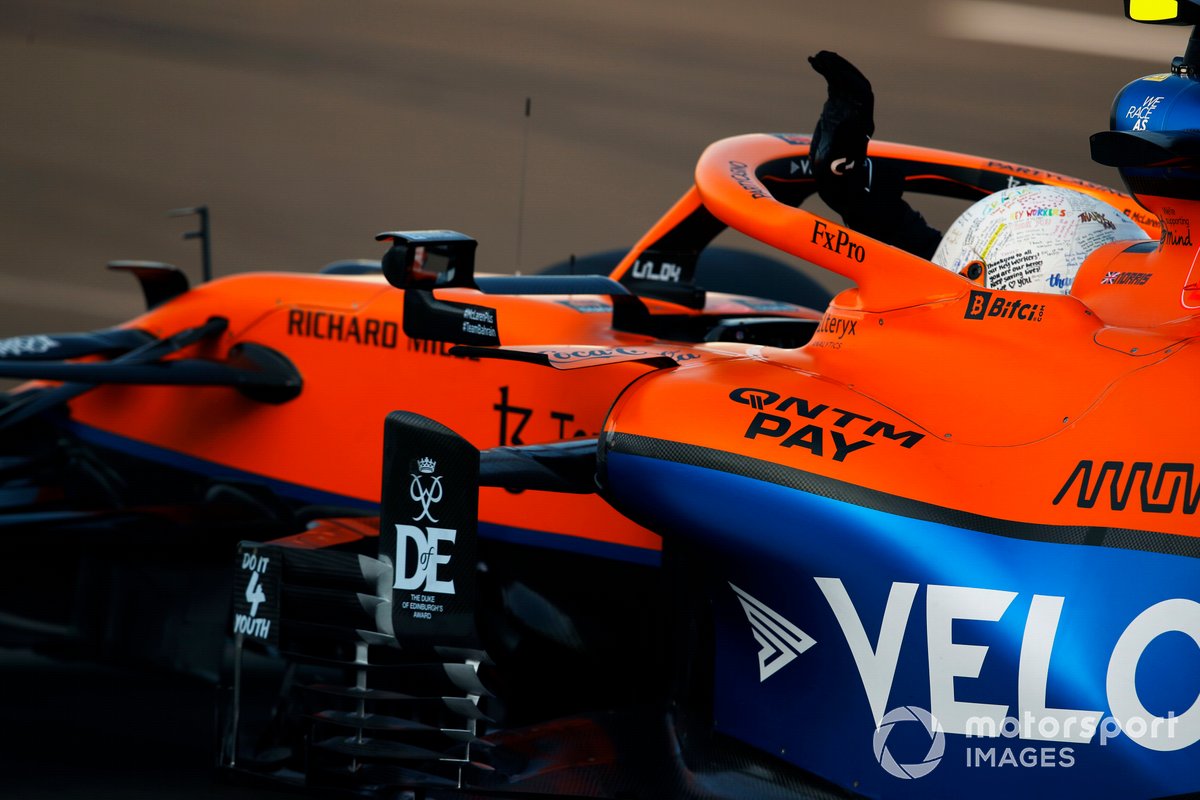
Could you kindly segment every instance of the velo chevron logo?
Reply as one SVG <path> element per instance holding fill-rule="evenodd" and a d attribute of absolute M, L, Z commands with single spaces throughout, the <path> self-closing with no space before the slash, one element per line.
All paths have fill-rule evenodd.
<path fill-rule="evenodd" d="M 730 586 L 737 596 L 752 629 L 753 637 L 762 646 L 758 654 L 760 683 L 764 681 L 817 643 L 814 639 L 778 613 L 730 582 Z"/>

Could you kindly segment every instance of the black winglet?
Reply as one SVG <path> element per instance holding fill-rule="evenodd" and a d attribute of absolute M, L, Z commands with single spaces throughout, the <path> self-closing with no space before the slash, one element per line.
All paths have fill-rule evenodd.
<path fill-rule="evenodd" d="M 173 265 L 159 262 L 122 260 L 109 262 L 107 266 L 109 270 L 132 273 L 137 279 L 145 297 L 147 310 L 151 310 L 168 301 L 187 292 L 189 288 L 189 283 L 185 274 Z"/>
<path fill-rule="evenodd" d="M 387 416 L 384 432 L 383 477 L 380 528 L 380 556 L 394 565 L 392 612 L 395 635 L 400 642 L 457 647 L 476 647 L 476 586 L 479 469 L 479 451 L 452 430 L 428 418 L 410 412 L 396 411 Z"/>
<path fill-rule="evenodd" d="M 578 494 L 591 494 L 597 491 L 595 479 L 597 448 L 597 439 L 589 438 L 541 445 L 507 446 L 487 449 L 480 454 L 480 485 L 501 487 L 512 491 L 533 490 Z"/>

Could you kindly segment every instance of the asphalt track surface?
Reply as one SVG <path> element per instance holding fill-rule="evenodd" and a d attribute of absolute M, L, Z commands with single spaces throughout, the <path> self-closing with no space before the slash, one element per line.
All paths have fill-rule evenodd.
<path fill-rule="evenodd" d="M 212 208 L 214 271 L 219 275 L 256 269 L 316 270 L 331 260 L 381 255 L 373 234 L 387 229 L 453 228 L 477 237 L 481 269 L 509 272 L 632 243 L 687 187 L 696 156 L 712 140 L 748 131 L 811 131 L 825 88 L 804 58 L 820 49 L 835 49 L 855 62 L 875 83 L 877 138 L 978 153 L 1119 186 L 1115 173 L 1089 161 L 1088 135 L 1107 127 L 1112 96 L 1128 80 L 1163 69 L 1186 44 L 1183 29 L 1154 30 L 1163 49 L 1144 44 L 1145 29 L 1120 20 L 1120 1 L 1064 0 L 1055 9 L 1086 14 L 1039 18 L 1038 7 L 954 0 L 814 2 L 810 0 L 359 0 L 173 0 L 2 0 L 0 12 L 0 335 L 107 327 L 141 311 L 140 295 L 130 278 L 104 271 L 104 262 L 119 258 L 167 261 L 197 274 L 198 249 L 180 237 L 193 223 L 164 215 L 171 208 L 206 203 Z M 0 797 L 243 797 L 264 795 L 213 783 L 208 767 L 211 697 L 205 686 L 0 652 Z M 954 210 L 935 206 L 929 216 L 944 225 Z"/>

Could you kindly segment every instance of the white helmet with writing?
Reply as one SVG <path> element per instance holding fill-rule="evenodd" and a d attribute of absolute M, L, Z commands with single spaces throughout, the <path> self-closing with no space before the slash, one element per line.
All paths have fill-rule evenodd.
<path fill-rule="evenodd" d="M 1077 271 L 1086 257 L 1098 247 L 1115 241 L 1148 239 L 1147 234 L 1123 213 L 1110 205 L 1089 195 L 1062 187 L 1037 185 L 1014 187 L 997 192 L 978 201 L 959 216 L 946 232 L 932 259 L 938 266 L 973 277 L 972 262 L 982 262 L 984 286 L 994 289 L 1068 294 Z"/>

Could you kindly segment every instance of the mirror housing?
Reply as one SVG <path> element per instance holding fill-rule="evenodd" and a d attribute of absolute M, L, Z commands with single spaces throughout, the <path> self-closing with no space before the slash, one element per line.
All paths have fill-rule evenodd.
<path fill-rule="evenodd" d="M 426 231 L 396 231 L 380 233 L 375 237 L 377 241 L 391 241 L 391 247 L 382 258 L 383 273 L 390 284 L 401 289 L 413 288 L 430 290 L 442 287 L 476 288 L 474 277 L 474 263 L 477 241 L 467 235 L 448 230 L 430 230 Z"/>

